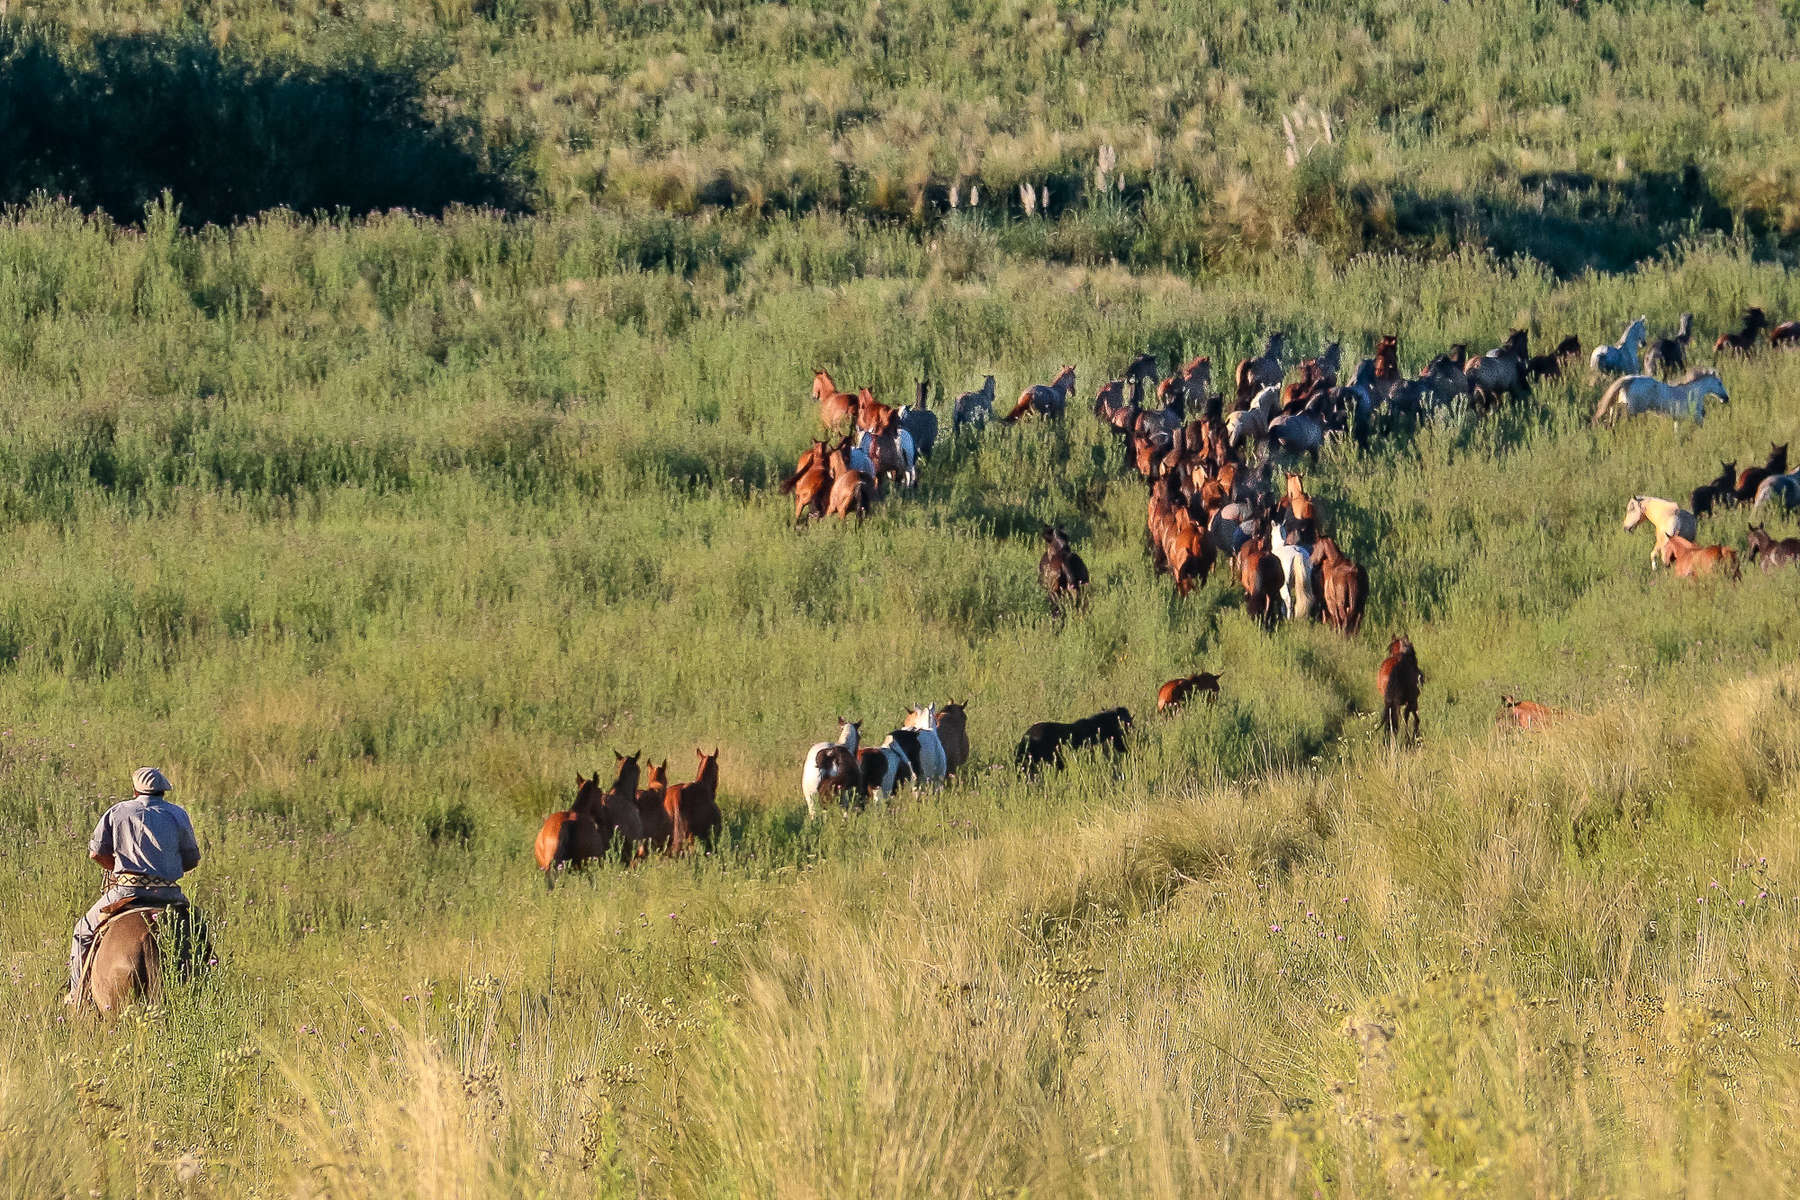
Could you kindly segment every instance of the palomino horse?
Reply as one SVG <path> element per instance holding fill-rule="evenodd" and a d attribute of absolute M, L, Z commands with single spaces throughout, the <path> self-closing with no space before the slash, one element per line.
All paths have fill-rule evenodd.
<path fill-rule="evenodd" d="M 1800 564 L 1800 538 L 1785 538 L 1778 541 L 1770 537 L 1762 526 L 1751 523 L 1748 527 L 1748 556 L 1752 562 L 1760 562 L 1765 570 L 1770 570 L 1780 565 Z"/>
<path fill-rule="evenodd" d="M 1285 352 L 1285 331 L 1277 331 L 1268 335 L 1261 354 L 1255 358 L 1240 360 L 1234 374 L 1236 393 L 1240 402 L 1255 394 L 1261 389 L 1269 387 L 1279 388 L 1285 373 L 1281 360 Z"/>
<path fill-rule="evenodd" d="M 1065 365 L 1049 385 L 1032 385 L 1022 392 L 1015 407 L 1001 420 L 1012 424 L 1032 410 L 1047 418 L 1061 417 L 1075 386 L 1075 366 Z"/>
<path fill-rule="evenodd" d="M 1699 546 L 1689 539 L 1679 536 L 1671 536 L 1664 542 L 1662 551 L 1665 562 L 1677 577 L 1690 578 L 1721 572 L 1734 581 L 1740 578 L 1737 552 L 1734 548 L 1718 545 Z"/>
<path fill-rule="evenodd" d="M 1072 547 L 1068 533 L 1063 529 L 1046 525 L 1043 530 L 1046 549 L 1040 560 L 1039 571 L 1040 583 L 1047 595 L 1052 614 L 1060 617 L 1065 600 L 1079 605 L 1083 590 L 1089 583 L 1089 572 L 1084 562 Z"/>
<path fill-rule="evenodd" d="M 1348 637 L 1359 631 L 1368 594 L 1368 582 L 1365 567 L 1344 555 L 1331 537 L 1319 537 L 1313 547 L 1315 590 L 1322 596 L 1325 624 Z"/>
<path fill-rule="evenodd" d="M 629 857 L 630 848 L 642 838 L 642 826 L 636 806 L 640 751 L 628 757 L 615 753 L 616 771 L 612 788 L 602 793 L 596 776 L 584 779 L 578 772 L 576 797 L 568 810 L 551 814 L 542 825 L 533 845 L 537 866 L 545 873 L 546 887 L 553 886 L 553 870 L 563 865 L 578 867 L 617 852 Z"/>
<path fill-rule="evenodd" d="M 937 731 L 945 752 L 947 773 L 951 778 L 970 758 L 970 745 L 967 733 L 967 700 L 957 702 L 947 702 L 939 708 Z"/>
<path fill-rule="evenodd" d="M 1734 488 L 1734 495 L 1739 503 L 1751 503 L 1763 482 L 1770 477 L 1786 474 L 1788 467 L 1788 444 L 1772 445 L 1770 454 L 1763 465 L 1745 468 L 1739 475 Z"/>
<path fill-rule="evenodd" d="M 698 769 L 696 779 L 689 783 L 669 785 L 665 791 L 664 808 L 671 824 L 670 852 L 675 855 L 682 855 L 697 842 L 707 849 L 711 848 L 722 822 L 722 815 L 716 801 L 718 777 L 718 749 L 709 754 L 697 748 Z"/>
<path fill-rule="evenodd" d="M 1730 352 L 1746 355 L 1756 347 L 1758 333 L 1769 326 L 1768 319 L 1760 307 L 1750 307 L 1744 312 L 1740 330 L 1721 335 L 1715 342 L 1715 355 Z"/>
<path fill-rule="evenodd" d="M 1504 728 L 1527 730 L 1541 729 L 1567 716 L 1563 710 L 1552 708 L 1530 701 L 1521 701 L 1510 695 L 1503 695 L 1501 699 L 1502 708 L 1497 718 L 1497 723 Z"/>
<path fill-rule="evenodd" d="M 1210 703 L 1217 700 L 1221 675 L 1212 673 L 1201 672 L 1190 676 L 1169 680 L 1158 688 L 1157 709 L 1158 714 L 1168 714 L 1178 711 L 1190 696 L 1200 694 Z"/>
<path fill-rule="evenodd" d="M 1630 532 L 1646 521 L 1652 526 L 1655 536 L 1651 561 L 1653 569 L 1660 562 L 1664 543 L 1670 536 L 1681 536 L 1692 540 L 1696 535 L 1697 524 L 1695 514 L 1682 508 L 1675 502 L 1651 496 L 1636 495 L 1628 503 L 1623 522 L 1623 531 Z"/>
<path fill-rule="evenodd" d="M 1611 345 L 1596 346 L 1590 357 L 1591 374 L 1636 375 L 1640 370 L 1640 351 L 1647 334 L 1647 317 L 1641 316 L 1629 324 L 1618 342 Z"/>
<path fill-rule="evenodd" d="M 855 797 L 862 789 L 861 775 L 857 765 L 860 722 L 852 722 L 838 717 L 840 736 L 836 742 L 823 742 L 813 745 L 807 753 L 803 770 L 803 794 L 810 818 L 818 819 L 821 799 L 830 802 L 834 795 L 849 799 Z"/>
<path fill-rule="evenodd" d="M 1673 420 L 1687 416 L 1698 426 L 1704 423 L 1706 397 L 1716 397 L 1721 404 L 1730 402 L 1727 390 L 1716 373 L 1699 369 L 1679 384 L 1669 385 L 1651 376 L 1638 374 L 1628 375 L 1614 381 L 1604 392 L 1594 415 L 1593 424 L 1615 425 L 1621 415 L 1636 415 L 1648 412 L 1662 413 Z"/>
<path fill-rule="evenodd" d="M 1397 637 L 1391 641 L 1388 654 L 1378 669 L 1377 687 L 1382 696 L 1384 728 L 1390 736 L 1398 736 L 1406 719 L 1410 718 L 1413 739 L 1420 738 L 1419 702 L 1420 688 L 1427 678 L 1419 667 L 1415 649 L 1407 638 Z"/>
<path fill-rule="evenodd" d="M 1693 313 L 1682 313 L 1676 334 L 1670 337 L 1663 337 L 1653 340 L 1645 353 L 1643 372 L 1665 378 L 1686 369 L 1686 349 L 1692 337 Z"/>
<path fill-rule="evenodd" d="M 821 421 L 829 429 L 848 425 L 854 419 L 858 406 L 858 397 L 853 394 L 839 391 L 830 375 L 821 369 L 814 373 L 812 391 L 820 406 Z"/>
<path fill-rule="evenodd" d="M 965 426 L 982 427 L 991 419 L 996 387 L 994 375 L 985 375 L 981 389 L 960 394 L 956 399 L 952 410 L 953 430 L 958 432 Z"/>
<path fill-rule="evenodd" d="M 163 978 L 170 967 L 175 978 L 187 980 L 205 968 L 211 956 L 210 941 L 205 922 L 185 899 L 169 904 L 138 898 L 116 901 L 116 911 L 106 919 L 84 963 L 80 994 L 84 1003 L 91 1002 L 104 1017 L 118 1014 L 135 998 L 153 1004 L 161 999 Z"/>

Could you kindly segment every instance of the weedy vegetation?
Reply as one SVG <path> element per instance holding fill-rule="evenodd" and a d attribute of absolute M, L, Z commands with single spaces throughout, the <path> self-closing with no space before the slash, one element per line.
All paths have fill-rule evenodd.
<path fill-rule="evenodd" d="M 1329 447 L 1307 479 L 1372 586 L 1362 634 L 1252 625 L 1222 574 L 1184 601 L 1143 554 L 1144 491 L 1085 403 L 1134 353 L 1211 354 L 1220 377 L 1278 327 L 1306 354 L 1339 337 L 1351 362 L 1397 332 L 1408 372 L 1451 343 L 1610 341 L 1640 312 L 1657 333 L 1696 313 L 1695 361 L 1747 305 L 1800 315 L 1790 261 L 1800 214 L 1792 14 L 1740 5 L 1428 5 L 620 4 L 581 0 L 13 3 L 0 40 L 0 530 L 0 1163 L 0 1191 L 16 1196 L 1065 1195 L 1784 1195 L 1797 1187 L 1800 707 L 1800 573 L 1748 568 L 1740 584 L 1650 572 L 1648 535 L 1619 529 L 1631 494 L 1675 496 L 1799 432 L 1800 357 L 1720 361 L 1732 398 L 1700 427 L 1647 417 L 1599 430 L 1581 369 L 1490 417 L 1452 412 L 1405 436 Z M 58 1006 L 69 927 L 98 885 L 84 839 L 138 764 L 167 770 L 207 852 L 189 892 L 211 917 L 219 968 L 107 1027 Z M 547 892 L 530 859 L 536 825 L 618 749 L 690 779 L 695 747 L 719 746 L 726 830 L 715 854 L 588 871 Z M 866 522 L 795 528 L 777 482 L 818 429 L 809 380 L 819 366 L 896 404 L 927 378 L 946 431 L 915 492 L 881 502 Z M 913 704 L 967 698 L 974 760 L 960 785 L 859 815 L 803 820 L 800 754 L 850 716 L 878 739 Z M 1024 726 L 1121 705 L 1138 717 L 1130 753 L 1028 783 L 1007 766 Z M 950 435 L 946 399 L 995 374 L 1003 401 L 1071 362 L 1082 382 L 1067 419 Z M 1381 737 L 1373 671 L 1402 632 L 1427 671 L 1419 747 Z M 1083 608 L 1054 621 L 1036 584 L 1043 522 L 1069 529 L 1093 575 Z M 1156 685 L 1200 669 L 1224 674 L 1220 701 L 1154 718 Z M 1496 731 L 1503 692 L 1573 713 L 1545 730 Z M 1748 512 L 1703 517 L 1702 538 L 1742 546 Z"/>

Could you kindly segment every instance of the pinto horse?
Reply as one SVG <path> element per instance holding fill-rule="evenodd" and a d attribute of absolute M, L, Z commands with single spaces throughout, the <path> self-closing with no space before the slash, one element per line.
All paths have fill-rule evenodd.
<path fill-rule="evenodd" d="M 1065 365 L 1049 385 L 1033 385 L 1022 391 L 1014 408 L 1001 420 L 1005 423 L 1013 423 L 1033 410 L 1046 418 L 1060 418 L 1065 410 L 1068 398 L 1073 393 L 1075 386 L 1075 366 Z"/>
<path fill-rule="evenodd" d="M 1427 678 L 1419 667 L 1415 649 L 1407 638 L 1397 637 L 1391 641 L 1387 655 L 1377 671 L 1377 689 L 1381 693 L 1383 706 L 1383 725 L 1390 737 L 1398 736 L 1406 720 L 1410 717 L 1413 740 L 1420 738 L 1419 701 L 1421 687 Z"/>
<path fill-rule="evenodd" d="M 1730 352 L 1747 355 L 1756 347 L 1759 333 L 1769 327 L 1769 321 L 1762 309 L 1754 306 L 1744 310 L 1740 330 L 1723 334 L 1715 341 L 1715 355 Z"/>
<path fill-rule="evenodd" d="M 1219 694 L 1220 674 L 1201 672 L 1190 676 L 1169 680 L 1158 688 L 1157 709 L 1158 714 L 1171 714 L 1179 710 L 1191 695 L 1200 694 L 1210 703 L 1216 701 Z"/>
<path fill-rule="evenodd" d="M 1737 550 L 1719 544 L 1699 546 L 1685 537 L 1673 536 L 1665 540 L 1662 551 L 1665 564 L 1671 567 L 1675 576 L 1681 578 L 1692 578 L 1707 574 L 1722 573 L 1734 581 L 1740 578 Z"/>
<path fill-rule="evenodd" d="M 607 856 L 617 848 L 626 851 L 642 837 L 642 829 L 635 803 L 641 751 L 630 756 L 616 755 L 616 775 L 611 789 L 601 792 L 596 777 L 587 778 L 577 775 L 577 795 L 569 809 L 547 816 L 534 842 L 534 854 L 539 868 L 545 873 L 546 887 L 553 886 L 553 869 L 563 865 L 578 866 Z"/>
<path fill-rule="evenodd" d="M 670 854 L 678 856 L 686 852 L 697 843 L 710 851 L 722 822 L 722 815 L 716 801 L 718 778 L 718 749 L 709 754 L 697 748 L 698 769 L 695 780 L 689 783 L 669 785 L 665 790 L 664 809 L 671 825 Z"/>
<path fill-rule="evenodd" d="M 936 704 L 929 704 L 921 708 L 910 706 L 901 728 L 889 734 L 889 741 L 899 745 L 908 755 L 920 783 L 941 786 L 948 774 L 948 753 L 938 732 L 939 716 Z"/>
<path fill-rule="evenodd" d="M 803 769 L 803 796 L 811 819 L 818 819 L 821 800 L 830 802 L 835 795 L 850 799 L 862 794 L 862 778 L 857 762 L 860 722 L 852 722 L 840 717 L 838 721 L 840 733 L 838 741 L 816 743 L 808 750 Z"/>

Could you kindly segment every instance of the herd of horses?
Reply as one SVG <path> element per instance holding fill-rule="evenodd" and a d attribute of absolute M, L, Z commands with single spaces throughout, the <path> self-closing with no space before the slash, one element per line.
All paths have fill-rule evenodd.
<path fill-rule="evenodd" d="M 1329 441 L 1348 437 L 1360 445 L 1405 432 L 1440 409 L 1462 402 L 1478 415 L 1531 396 L 1533 383 L 1565 376 L 1584 349 L 1574 334 L 1535 354 L 1524 330 L 1514 330 L 1497 347 L 1475 355 L 1458 343 L 1405 374 L 1397 335 L 1382 335 L 1370 355 L 1346 373 L 1338 341 L 1292 364 L 1286 331 L 1270 333 L 1258 354 L 1238 362 L 1225 389 L 1213 389 L 1211 358 L 1199 356 L 1162 375 L 1155 355 L 1142 353 L 1096 390 L 1091 411 L 1117 441 L 1123 468 L 1148 486 L 1145 545 L 1150 564 L 1185 598 L 1206 585 L 1217 564 L 1227 563 L 1248 615 L 1268 631 L 1282 622 L 1317 619 L 1348 638 L 1359 634 L 1370 589 L 1368 570 L 1338 543 L 1326 506 L 1306 489 L 1301 457 L 1314 464 Z M 886 406 L 865 386 L 849 393 L 819 369 L 811 384 L 825 435 L 811 443 L 779 488 L 795 500 L 794 519 L 864 517 L 886 490 L 915 487 L 939 434 L 923 380 L 909 405 Z M 537 839 L 537 862 L 544 869 L 610 856 L 629 860 L 710 845 L 718 826 L 716 755 L 704 756 L 695 783 L 669 786 L 661 767 L 639 788 L 637 756 L 619 756 L 611 789 L 579 777 L 575 803 L 546 819 Z M 889 799 L 903 784 L 931 790 L 953 782 L 970 758 L 966 701 L 912 708 L 878 746 L 864 743 L 860 721 L 838 720 L 838 737 L 809 747 L 802 764 L 802 794 L 809 814 Z M 1684 313 L 1674 331 L 1652 339 L 1645 316 L 1629 322 L 1616 342 L 1594 346 L 1586 358 L 1591 381 L 1611 377 L 1593 414 L 1596 427 L 1648 412 L 1702 423 L 1708 401 L 1730 402 L 1717 372 L 1689 365 L 1694 316 Z M 1736 549 L 1696 541 L 1696 517 L 1731 504 L 1800 506 L 1800 472 L 1788 472 L 1785 446 L 1776 446 L 1760 468 L 1725 464 L 1720 477 L 1695 489 L 1688 507 L 1647 495 L 1631 498 L 1625 529 L 1648 523 L 1656 532 L 1652 561 L 1679 576 L 1739 575 Z M 1075 721 L 1033 723 L 1018 740 L 1011 762 L 1025 776 L 1065 766 L 1073 752 L 1123 753 L 1133 726 L 1129 708 L 1115 707 Z M 1076 368 L 1069 364 L 997 415 L 995 376 L 950 403 L 953 432 L 1065 417 L 1076 390 Z M 1410 640 L 1395 636 L 1375 672 L 1384 729 L 1393 738 L 1420 737 L 1419 700 L 1426 677 Z M 1067 528 L 1044 524 L 1038 581 L 1057 621 L 1082 604 L 1092 578 Z M 1757 307 L 1713 347 L 1720 358 L 1800 343 L 1800 322 L 1771 323 Z M 1201 672 L 1165 682 L 1156 695 L 1160 715 L 1220 696 L 1220 675 Z M 1498 721 L 1516 729 L 1541 729 L 1568 714 L 1507 694 Z M 1800 537 L 1778 541 L 1753 524 L 1746 553 L 1766 566 L 1800 563 Z"/>

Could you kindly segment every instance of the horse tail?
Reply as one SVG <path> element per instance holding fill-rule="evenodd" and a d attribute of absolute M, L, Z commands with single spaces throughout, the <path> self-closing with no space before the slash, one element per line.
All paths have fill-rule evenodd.
<path fill-rule="evenodd" d="M 1032 391 L 1028 390 L 1023 393 L 1014 408 L 1001 419 L 1005 423 L 1013 423 L 1025 414 L 1031 408 Z"/>
<path fill-rule="evenodd" d="M 797 484 L 804 472 L 798 472 L 782 479 L 779 486 L 780 493 L 785 494 L 790 494 L 794 491 Z"/>
<path fill-rule="evenodd" d="M 1622 391 L 1627 381 L 1627 377 L 1621 377 L 1610 384 L 1603 393 L 1595 412 L 1592 422 L 1593 426 L 1598 426 L 1607 415 Z"/>

